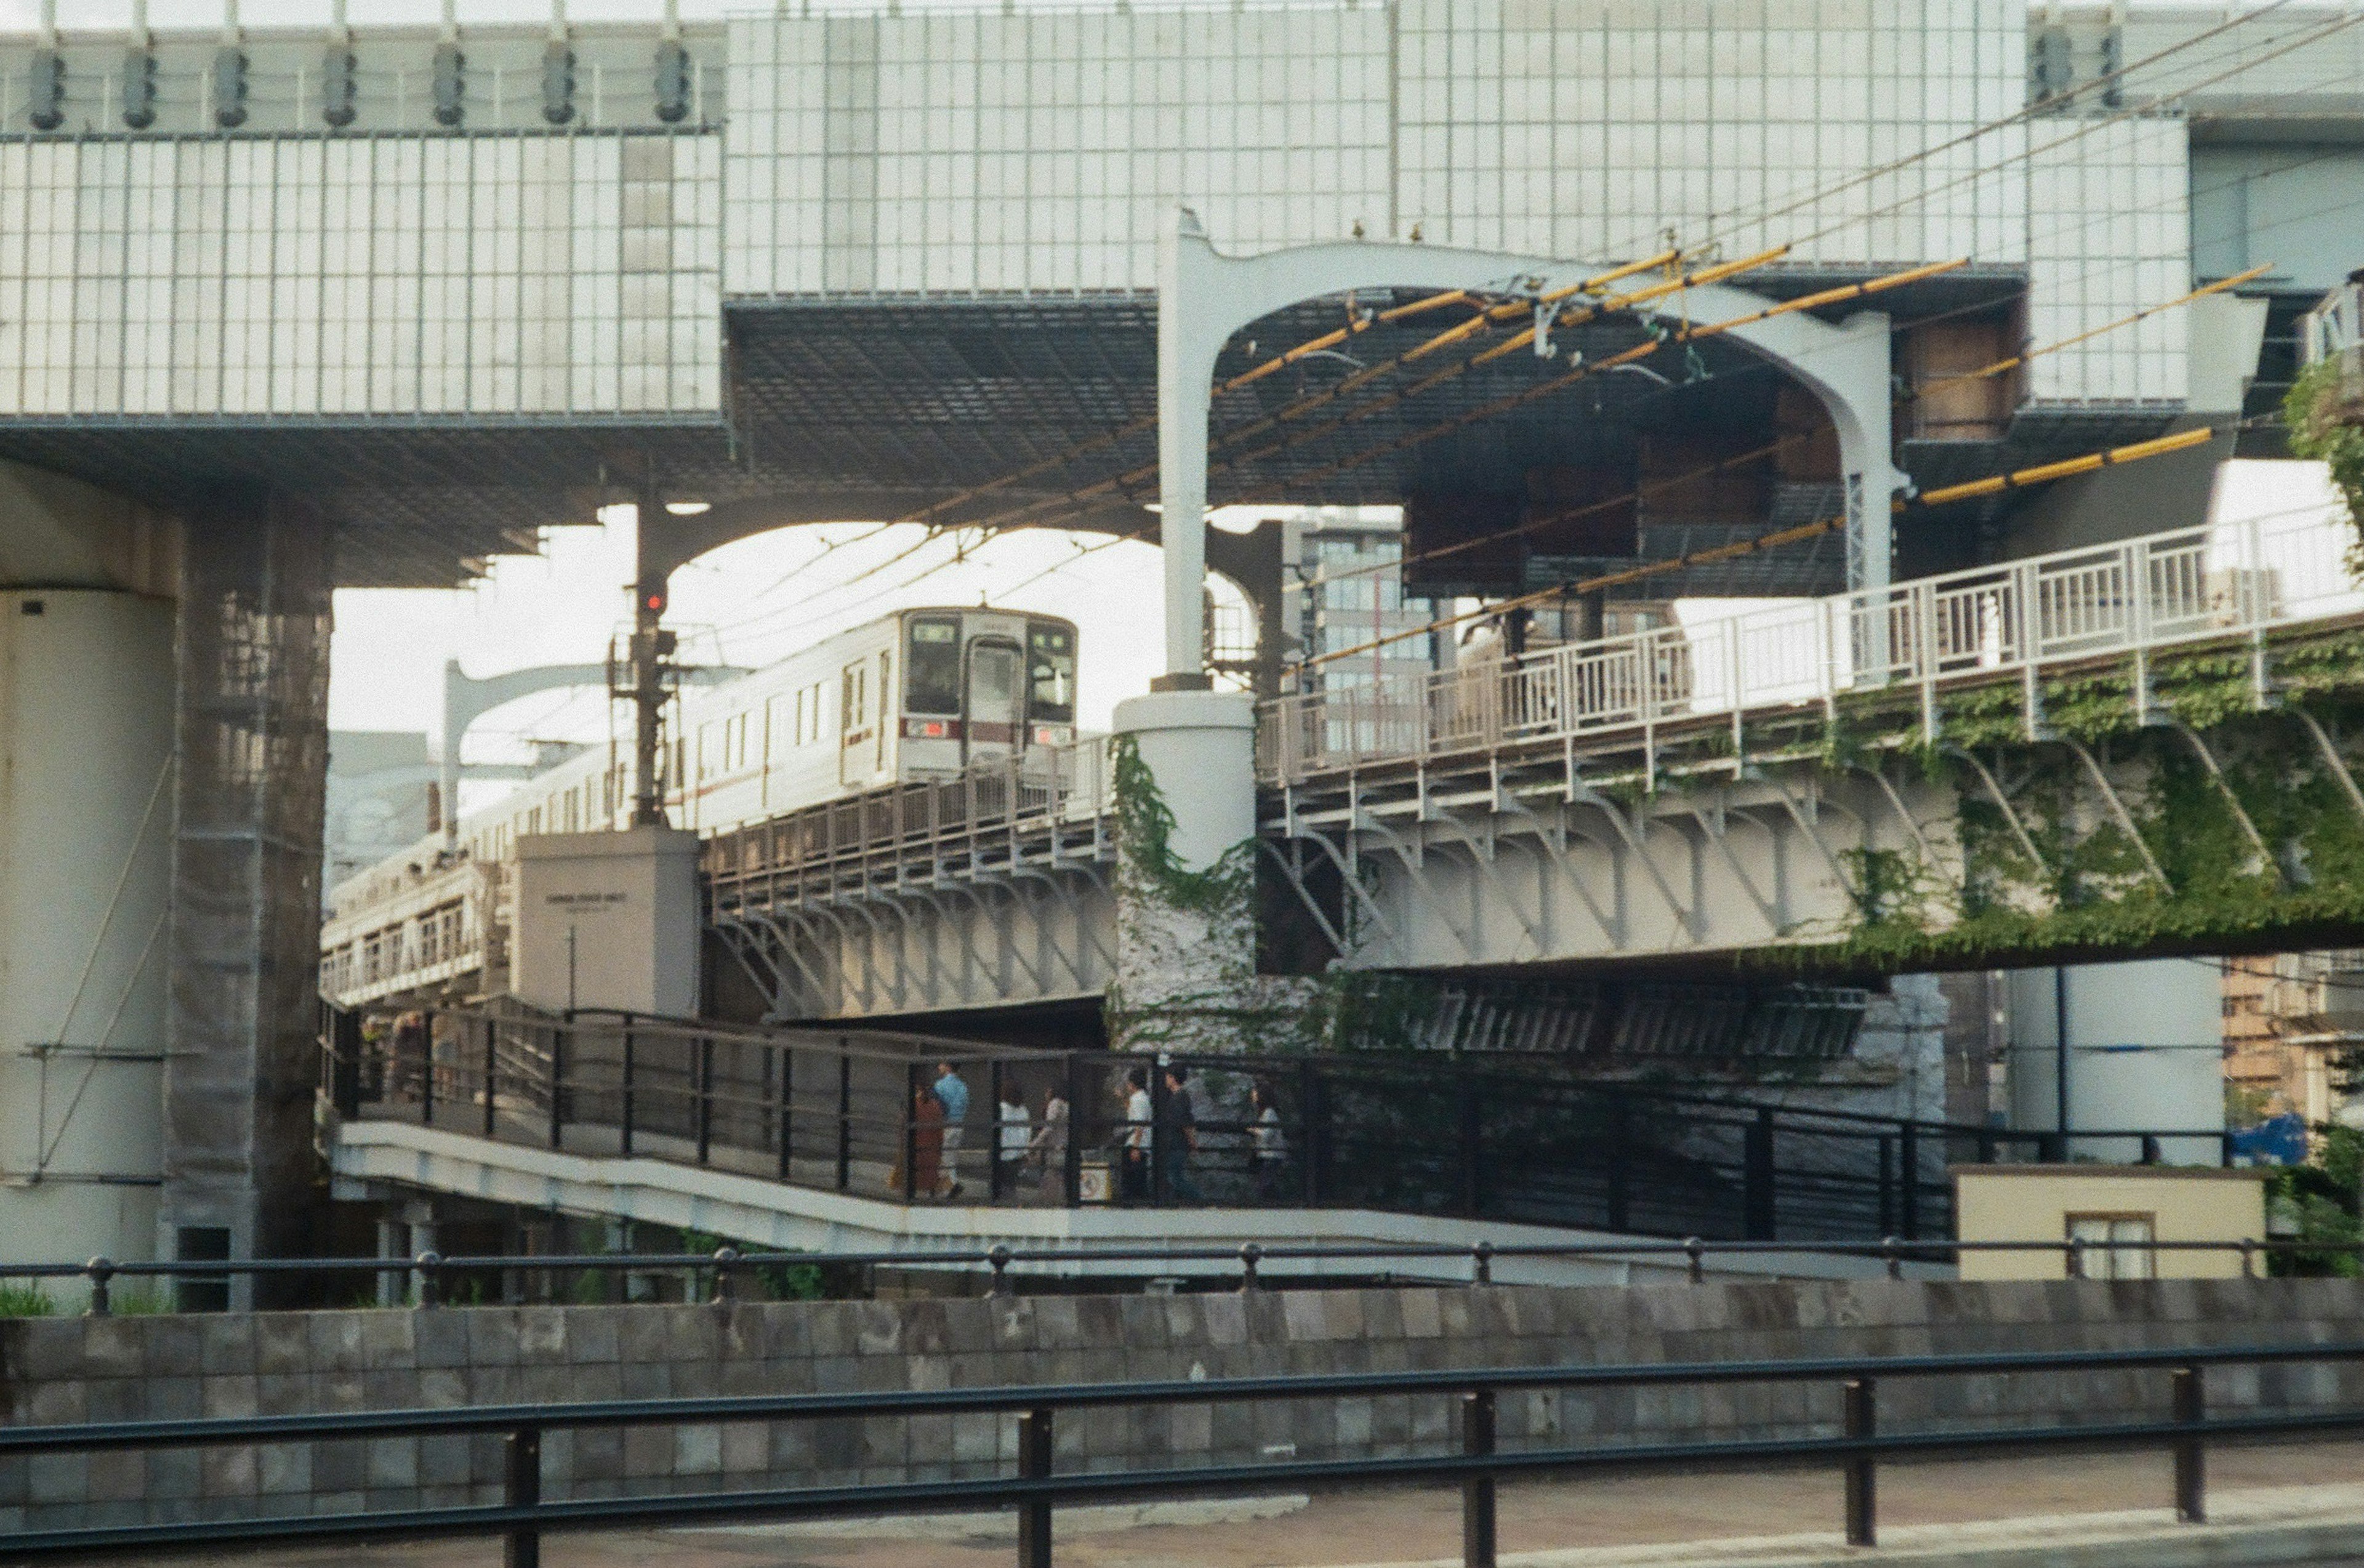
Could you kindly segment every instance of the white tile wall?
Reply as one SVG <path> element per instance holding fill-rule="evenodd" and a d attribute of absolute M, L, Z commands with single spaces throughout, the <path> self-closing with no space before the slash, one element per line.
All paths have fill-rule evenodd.
<path fill-rule="evenodd" d="M 0 142 L 0 413 L 25 415 L 501 415 L 704 411 L 719 407 L 719 138 L 552 137 L 213 139 Z"/>
<path fill-rule="evenodd" d="M 2186 126 L 2178 118 L 2135 117 L 2121 120 L 2040 118 L 2031 124 L 2028 234 L 2030 278 L 2028 332 L 2035 344 L 2059 342 L 2179 295 L 2191 287 Z M 2168 310 L 2034 361 L 2029 368 L 2028 394 L 2036 400 L 2155 400 L 2184 397 L 2187 315 Z"/>

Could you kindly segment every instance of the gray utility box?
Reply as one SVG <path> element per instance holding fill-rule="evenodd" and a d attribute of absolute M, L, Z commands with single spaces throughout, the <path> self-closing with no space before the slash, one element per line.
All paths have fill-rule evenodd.
<path fill-rule="evenodd" d="M 543 1009 L 601 1008 L 674 1018 L 695 1017 L 698 1005 L 700 909 L 697 878 L 698 837 L 665 827 L 625 830 L 521 836 L 517 841 L 511 991 L 520 1001 Z"/>

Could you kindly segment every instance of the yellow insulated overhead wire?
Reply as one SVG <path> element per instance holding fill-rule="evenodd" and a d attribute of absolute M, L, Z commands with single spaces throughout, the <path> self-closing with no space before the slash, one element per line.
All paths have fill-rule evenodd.
<path fill-rule="evenodd" d="M 1462 333 L 1471 323 L 1466 322 L 1402 354 L 1360 370 L 1335 386 L 1298 399 L 1271 416 L 1227 432 L 1210 443 L 1210 451 L 1277 428 L 1283 422 L 1334 401 L 1405 364 L 1413 354 Z M 1040 524 L 1053 522 L 1082 503 L 1121 493 L 1152 478 L 1159 471 L 1154 461 L 1057 496 L 1027 502 L 964 525 L 987 528 L 1031 517 Z M 1762 264 L 1786 252 L 1784 246 L 1739 261 L 1722 263 L 1651 288 L 1604 299 L 1599 310 L 1620 309 Z M 1466 362 L 1450 367 L 1365 406 L 1365 410 L 1388 406 L 1466 372 Z M 1644 268 L 1675 260 L 1676 252 L 1665 252 L 1643 262 L 1631 263 L 1572 286 L 1572 291 L 1594 288 Z M 1263 450 L 1278 450 L 1341 427 L 1348 418 L 1342 417 Z M 1226 472 L 1243 460 L 1232 457 L 1210 465 L 1210 474 Z M 1217 395 L 1234 383 L 1219 384 Z M 1529 307 L 1522 303 L 1512 308 L 1522 312 Z M 1470 321 L 1483 322 L 1482 312 Z"/>
<path fill-rule="evenodd" d="M 1844 528 L 1845 517 L 1826 517 L 1782 530 L 1533 592 L 1288 665 L 1300 670 L 1365 654 L 1408 639 L 1553 599 L 1599 591 L 1693 566 L 1708 564 L 1798 542 Z M 1901 513 L 1970 499 L 2188 450 L 2211 440 L 2227 428 L 2201 428 L 1927 492 L 1910 500 L 1896 499 L 1890 510 Z"/>
<path fill-rule="evenodd" d="M 2016 368 L 2041 354 L 2061 350 L 2210 295 L 2225 292 L 2269 273 L 2277 263 L 2269 262 L 2194 289 L 2175 299 L 2144 308 L 2035 350 L 2029 350 L 1949 380 L 1979 378 L 2002 373 Z"/>
<path fill-rule="evenodd" d="M 1568 508 L 1497 533 L 1439 547 L 1391 562 L 1324 573 L 1310 581 L 1309 586 L 1400 570 L 1405 565 L 1445 557 L 1610 510 L 1657 492 L 1681 485 L 1770 455 L 1815 438 L 1813 431 L 1795 435 L 1638 486 L 1627 494 Z M 1941 387 L 1991 377 L 2203 297 L 2226 291 L 2270 272 L 2277 263 L 2270 262 L 2192 290 L 2178 298 L 2146 307 L 2096 328 L 1979 368 L 1937 378 L 1914 388 L 1906 402 Z"/>
<path fill-rule="evenodd" d="M 1441 437 L 1551 394 L 1585 378 L 1643 360 L 1663 347 L 1720 334 L 1778 316 L 1830 303 L 1835 298 L 1863 297 L 1967 265 L 1968 258 L 1957 258 L 1781 303 L 1737 317 L 1682 329 L 1661 340 L 1653 339 L 1573 370 L 1531 388 L 1495 398 L 1441 423 L 1347 456 L 1291 478 L 1297 484 L 1329 476 Z M 1249 456 L 1263 456 L 1338 428 L 1342 421 L 1310 430 Z M 1389 397 L 1396 402 L 1466 367 L 1457 367 Z"/>
<path fill-rule="evenodd" d="M 1380 310 L 1351 316 L 1348 324 L 1298 345 L 1215 385 L 1212 395 L 1220 396 L 1252 384 L 1313 355 L 1333 349 L 1376 325 L 1389 325 L 1460 303 L 1478 303 L 1479 297 L 1465 290 L 1450 290 Z M 920 522 L 1010 485 L 1063 467 L 1076 459 L 1113 446 L 1127 437 L 1154 428 L 1154 415 L 1136 418 L 1073 445 L 1056 454 L 934 502 L 893 521 L 907 523 Z M 1678 252 L 1667 250 L 1558 291 L 1555 298 L 1593 289 L 1674 261 Z"/>

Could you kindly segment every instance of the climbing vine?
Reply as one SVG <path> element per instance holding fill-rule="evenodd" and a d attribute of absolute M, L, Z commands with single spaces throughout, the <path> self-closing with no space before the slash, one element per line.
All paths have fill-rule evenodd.
<path fill-rule="evenodd" d="M 2342 374 L 2350 363 L 2346 356 L 2333 356 L 2304 370 L 2285 395 L 2283 412 L 2288 444 L 2293 457 L 2325 462 L 2332 480 L 2345 498 L 2351 524 L 2364 541 L 2364 409 L 2349 377 Z"/>
<path fill-rule="evenodd" d="M 1215 914 L 1237 908 L 1249 895 L 1253 886 L 1253 840 L 1232 847 L 1202 872 L 1186 867 L 1171 846 L 1176 819 L 1132 735 L 1120 735 L 1112 741 L 1113 767 L 1112 794 L 1117 831 L 1128 871 L 1172 909 L 1200 914 Z"/>

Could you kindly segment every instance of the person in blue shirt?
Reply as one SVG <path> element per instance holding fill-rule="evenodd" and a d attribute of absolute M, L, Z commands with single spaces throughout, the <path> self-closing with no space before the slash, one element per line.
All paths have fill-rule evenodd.
<path fill-rule="evenodd" d="M 957 1175 L 964 1124 L 969 1103 L 969 1088 L 948 1061 L 938 1062 L 939 1076 L 931 1087 L 944 1112 L 942 1154 L 937 1195 L 948 1199 L 958 1197 L 963 1188 Z"/>

